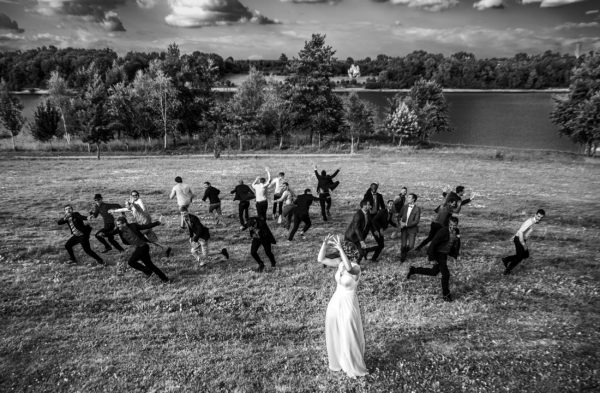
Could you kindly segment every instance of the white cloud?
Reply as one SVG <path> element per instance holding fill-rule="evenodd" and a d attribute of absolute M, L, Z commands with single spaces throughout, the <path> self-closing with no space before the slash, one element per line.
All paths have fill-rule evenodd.
<path fill-rule="evenodd" d="M 589 10 L 584 13 L 587 15 L 596 14 L 600 12 L 600 10 L 596 9 L 594 10 Z"/>
<path fill-rule="evenodd" d="M 509 56 L 519 52 L 538 53 L 548 50 L 555 50 L 567 52 L 572 52 L 575 42 L 583 42 L 593 45 L 600 42 L 600 38 L 596 37 L 579 38 L 575 39 L 557 36 L 550 33 L 550 28 L 547 33 L 523 28 L 492 29 L 479 26 L 465 26 L 461 27 L 441 29 L 417 27 L 393 27 L 392 32 L 400 40 L 407 42 L 416 42 L 422 45 L 440 45 L 445 48 L 456 48 L 456 50 L 479 51 L 483 48 L 493 48 L 497 56 Z"/>
<path fill-rule="evenodd" d="M 540 7 L 544 8 L 547 7 L 554 7 L 566 5 L 581 2 L 586 0 L 521 0 L 523 5 L 524 4 L 529 4 L 540 3 Z"/>
<path fill-rule="evenodd" d="M 12 41 L 25 40 L 25 38 L 24 36 L 20 34 L 16 34 L 12 32 L 8 33 L 2 34 L 0 34 L 0 41 Z"/>
<path fill-rule="evenodd" d="M 589 23 L 584 22 L 578 23 L 572 22 L 569 22 L 565 23 L 555 27 L 554 29 L 558 31 L 563 30 L 577 29 L 586 28 L 592 28 L 600 26 L 599 22 L 587 22 Z"/>
<path fill-rule="evenodd" d="M 79 18 L 85 22 L 98 23 L 107 31 L 125 31 L 124 26 L 114 10 L 119 6 L 124 5 L 126 0 L 38 0 L 34 9 L 37 13 L 47 16 L 58 15 L 66 15 L 73 18 Z"/>
<path fill-rule="evenodd" d="M 449 8 L 453 7 L 459 4 L 459 0 L 373 0 L 379 2 L 384 2 L 388 1 L 392 4 L 409 6 L 407 7 L 420 8 L 428 11 L 437 12 Z"/>
<path fill-rule="evenodd" d="M 342 1 L 343 0 L 281 0 L 281 2 L 300 3 L 318 4 L 323 3 L 336 4 Z"/>
<path fill-rule="evenodd" d="M 157 4 L 159 0 L 136 0 L 137 5 L 142 8 L 148 9 L 152 8 Z"/>
<path fill-rule="evenodd" d="M 173 26 L 182 27 L 197 27 L 235 23 L 244 23 L 249 22 L 259 24 L 277 23 L 276 22 L 262 15 L 256 10 L 251 11 L 237 0 L 168 0 L 168 3 L 171 8 L 171 13 L 165 17 L 166 23 Z"/>
<path fill-rule="evenodd" d="M 480 11 L 483 10 L 491 8 L 504 8 L 503 1 L 504 0 L 479 0 L 473 4 L 473 7 Z"/>

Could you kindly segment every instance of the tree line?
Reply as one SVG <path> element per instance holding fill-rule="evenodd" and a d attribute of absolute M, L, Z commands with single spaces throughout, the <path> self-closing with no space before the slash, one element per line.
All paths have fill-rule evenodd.
<path fill-rule="evenodd" d="M 572 68 L 580 63 L 576 56 L 549 51 L 533 55 L 520 53 L 508 58 L 495 58 L 477 59 L 472 53 L 460 52 L 447 56 L 419 50 L 403 56 L 390 56 L 381 54 L 374 58 L 354 59 L 349 57 L 344 60 L 335 59 L 331 64 L 332 76 L 345 76 L 351 65 L 358 66 L 366 80 L 347 79 L 338 81 L 340 86 L 359 85 L 368 89 L 393 88 L 409 89 L 419 79 L 435 80 L 445 88 L 501 89 L 530 89 L 563 88 L 568 86 Z M 127 82 L 132 82 L 138 70 L 146 71 L 154 60 L 164 61 L 168 55 L 168 51 L 154 52 L 129 52 L 122 57 L 110 49 L 61 49 L 51 46 L 23 51 L 9 51 L 0 53 L 0 73 L 12 91 L 36 88 L 45 88 L 51 72 L 57 70 L 71 88 L 82 88 L 85 81 L 78 76 L 77 71 L 93 63 L 101 76 L 116 65 L 122 68 Z M 216 67 L 217 84 L 233 85 L 221 78 L 227 74 L 247 74 L 252 69 L 257 69 L 267 75 L 291 76 L 293 72 L 290 59 L 284 54 L 273 60 L 236 60 L 231 57 L 224 59 L 217 54 L 196 51 L 183 56 L 192 58 L 196 62 L 208 57 Z"/>
<path fill-rule="evenodd" d="M 449 123 L 448 106 L 440 82 L 435 79 L 420 78 L 413 81 L 408 94 L 398 94 L 388 101 L 388 107 L 383 120 L 379 122 L 375 109 L 353 92 L 343 97 L 334 93 L 332 79 L 336 71 L 335 49 L 326 44 L 324 35 L 314 34 L 295 57 L 287 60 L 287 75 L 284 80 L 271 78 L 257 68 L 250 68 L 248 76 L 232 95 L 220 94 L 214 89 L 222 75 L 222 64 L 215 56 L 198 53 L 181 54 L 177 44 L 170 44 L 165 53 L 152 59 L 146 68 L 140 67 L 130 76 L 132 69 L 114 59 L 109 67 L 107 60 L 82 65 L 66 77 L 58 70 L 51 71 L 46 83 L 48 98 L 38 106 L 28 127 L 35 140 L 50 141 L 63 136 L 69 144 L 73 136 L 95 147 L 99 157 L 101 144 L 116 139 L 126 143 L 131 139 L 150 144 L 157 138 L 161 138 L 163 149 L 174 146 L 185 139 L 211 146 L 216 156 L 225 148 L 242 150 L 258 140 L 276 140 L 281 149 L 293 138 L 302 138 L 304 144 L 318 145 L 333 142 L 350 142 L 350 150 L 354 151 L 365 138 L 400 144 L 427 144 L 435 133 L 452 131 Z M 570 92 L 567 96 L 557 96 L 551 119 L 563 134 L 594 152 L 599 138 L 600 56 L 591 53 L 577 60 L 577 66 L 569 71 Z M 9 83 L 3 80 L 0 86 L 0 123 L 13 139 L 23 129 L 22 105 L 10 91 Z"/>

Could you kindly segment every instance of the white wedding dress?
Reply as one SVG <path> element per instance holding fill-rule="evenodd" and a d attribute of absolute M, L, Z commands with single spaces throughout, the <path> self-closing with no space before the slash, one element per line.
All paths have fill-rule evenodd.
<path fill-rule="evenodd" d="M 337 287 L 328 305 L 325 324 L 327 349 L 330 369 L 334 371 L 343 370 L 349 377 L 363 376 L 368 374 L 364 359 L 365 342 L 361 317 L 356 290 L 360 276 L 360 269 L 359 265 L 352 263 L 353 268 L 358 268 L 359 272 L 355 277 L 347 272 L 343 264 L 341 262 L 335 275 Z"/>

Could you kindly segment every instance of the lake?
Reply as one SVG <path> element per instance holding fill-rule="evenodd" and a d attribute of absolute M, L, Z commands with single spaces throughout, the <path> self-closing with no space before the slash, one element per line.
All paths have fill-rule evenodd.
<path fill-rule="evenodd" d="M 436 135 L 433 140 L 439 142 L 451 144 L 478 145 L 500 147 L 540 149 L 576 152 L 579 147 L 567 138 L 559 136 L 557 127 L 550 122 L 549 115 L 552 109 L 552 93 L 546 92 L 446 92 L 445 96 L 449 104 L 450 120 L 455 132 Z M 358 91 L 360 98 L 373 104 L 377 110 L 379 119 L 384 117 L 387 110 L 387 100 L 397 93 L 388 91 Z M 18 95 L 25 107 L 24 116 L 29 119 L 33 116 L 34 108 L 43 97 L 38 95 Z"/>
<path fill-rule="evenodd" d="M 449 105 L 450 119 L 454 132 L 436 135 L 433 140 L 439 142 L 451 144 L 478 145 L 518 148 L 542 149 L 577 152 L 579 146 L 574 144 L 567 138 L 559 136 L 557 127 L 549 121 L 549 115 L 553 108 L 552 93 L 546 92 L 509 92 L 505 93 L 489 92 L 447 92 L 445 95 Z M 395 92 L 375 91 L 358 91 L 360 98 L 373 104 L 379 111 L 378 116 L 383 119 L 387 110 L 387 100 L 395 95 Z"/>

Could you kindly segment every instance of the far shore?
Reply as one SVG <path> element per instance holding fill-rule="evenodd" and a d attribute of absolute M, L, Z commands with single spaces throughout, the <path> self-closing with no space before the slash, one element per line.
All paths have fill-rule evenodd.
<path fill-rule="evenodd" d="M 535 89 L 462 89 L 446 88 L 442 90 L 445 93 L 554 93 L 561 94 L 566 93 L 570 90 L 567 88 Z M 406 93 L 410 91 L 410 89 L 370 89 L 355 87 L 351 88 L 334 88 L 333 92 L 391 92 Z M 12 94 L 21 95 L 48 95 L 49 91 L 46 89 L 26 89 L 24 90 L 12 92 Z M 237 91 L 237 87 L 214 87 L 212 90 L 216 92 L 234 93 Z"/>

